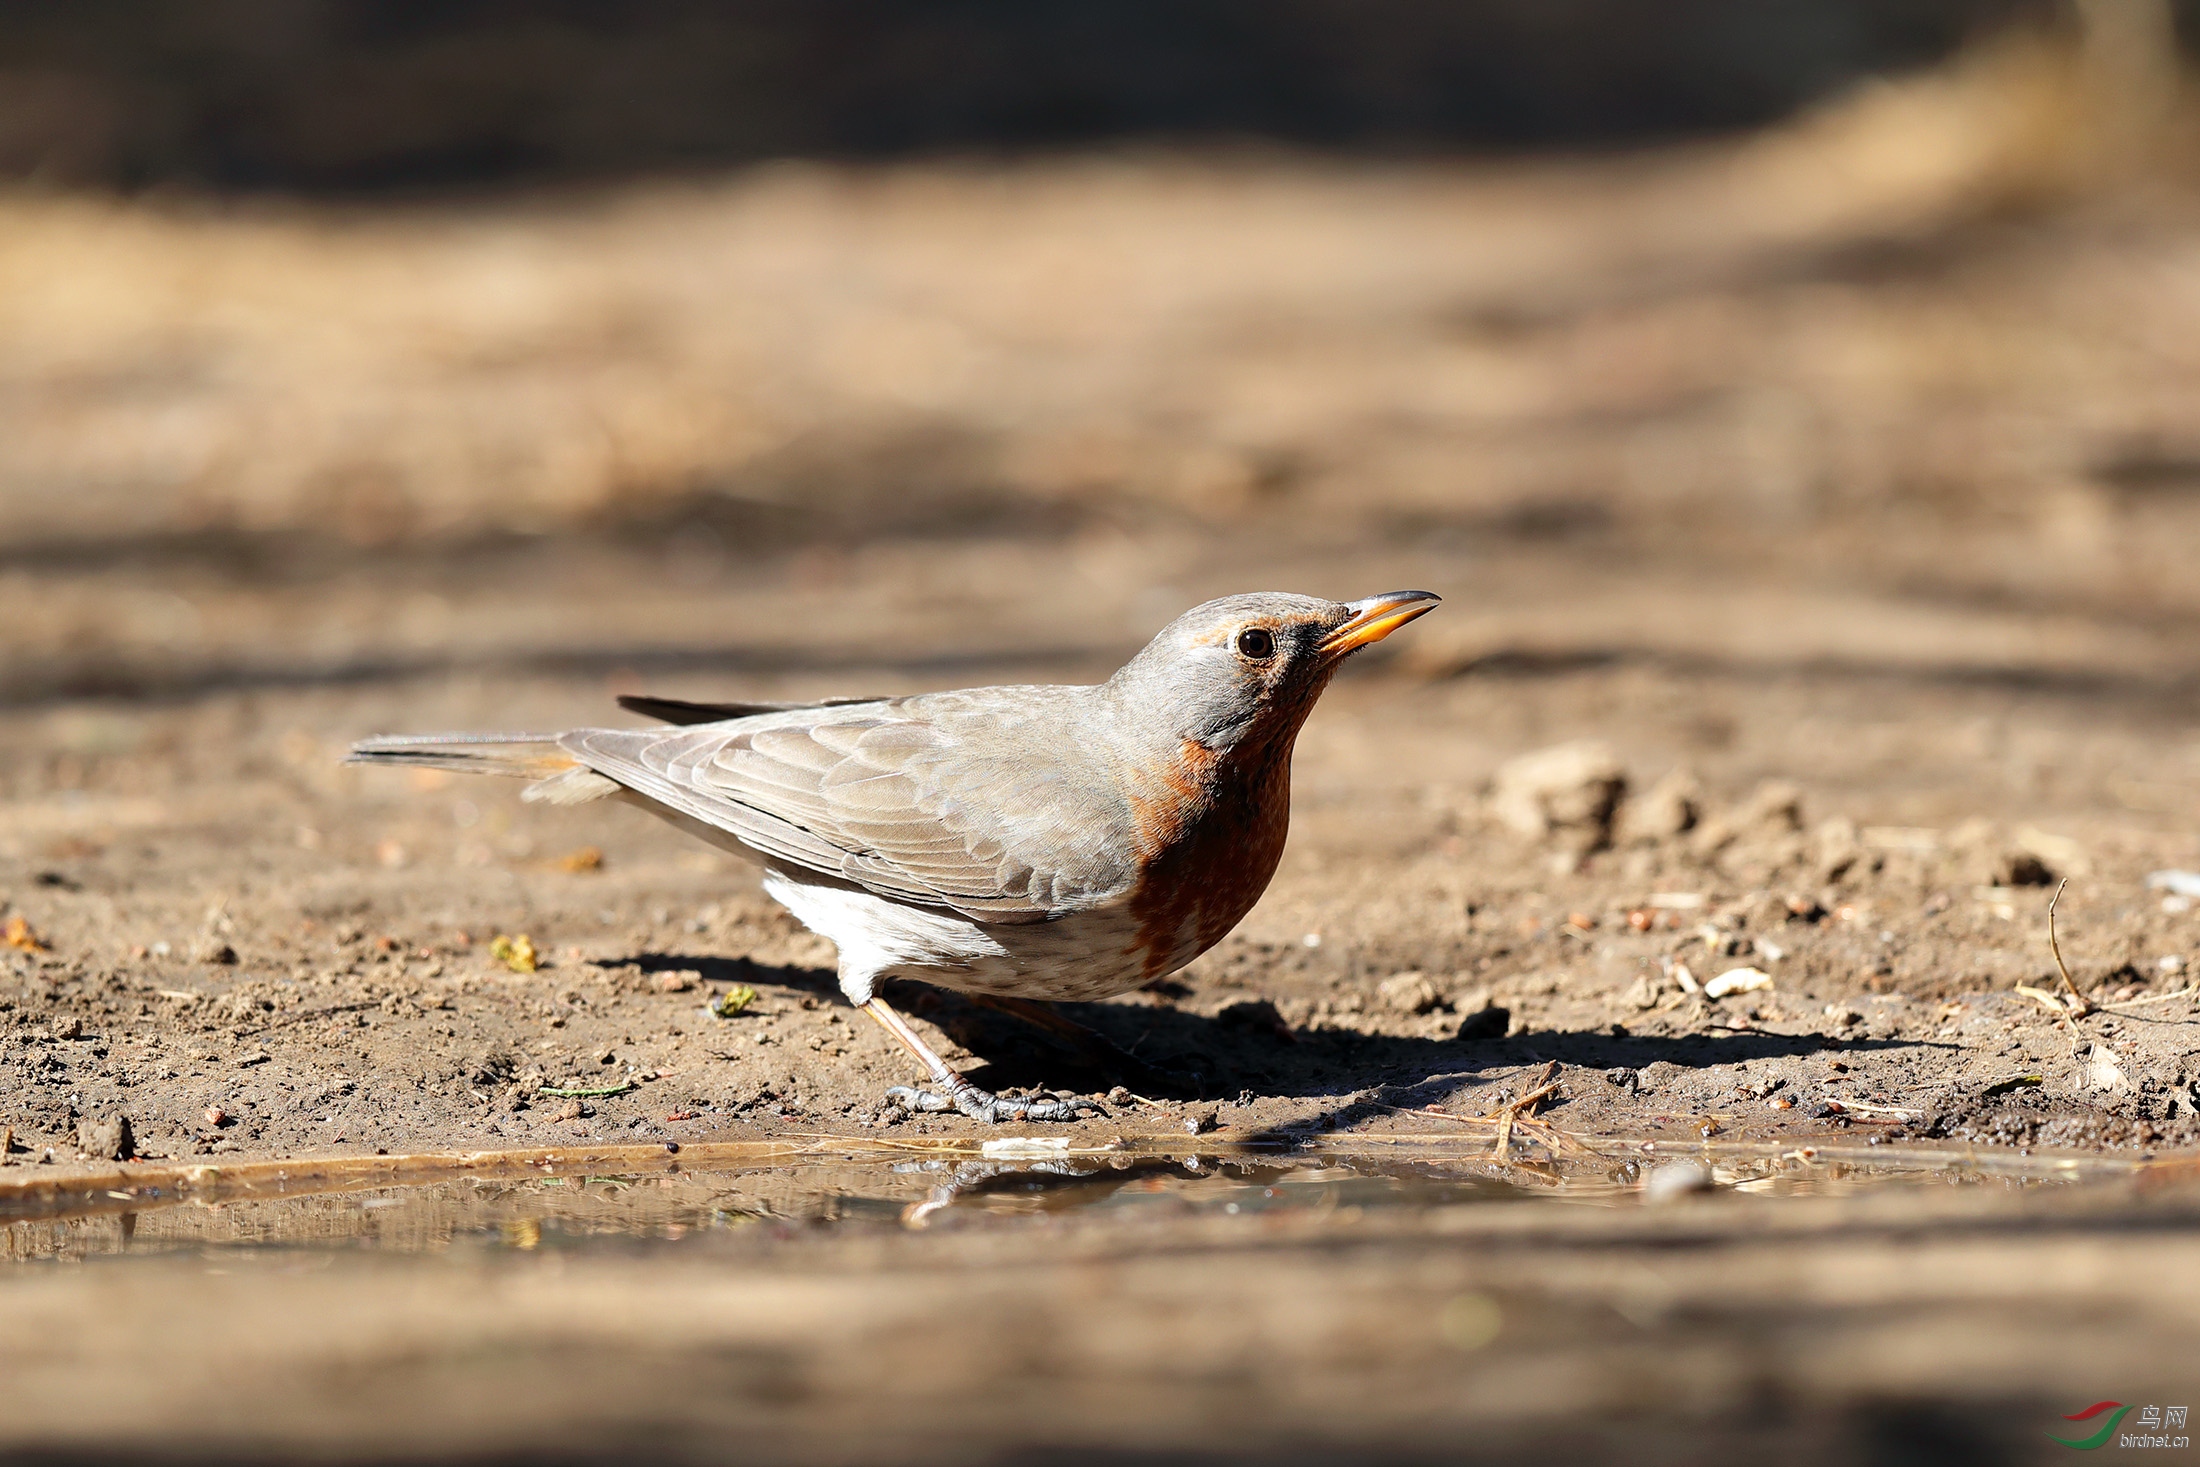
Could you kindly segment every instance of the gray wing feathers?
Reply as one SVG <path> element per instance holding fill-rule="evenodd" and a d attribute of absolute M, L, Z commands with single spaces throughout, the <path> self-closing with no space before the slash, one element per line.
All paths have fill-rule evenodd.
<path fill-rule="evenodd" d="M 958 709 L 951 730 L 924 716 L 922 705 L 944 699 L 939 695 L 838 711 L 815 710 L 685 729 L 581 730 L 561 737 L 560 746 L 589 766 L 671 810 L 725 832 L 762 855 L 856 883 L 884 896 L 950 908 L 988 922 L 1034 921 L 1115 894 L 1133 879 L 1117 855 L 1124 842 L 1107 838 L 1125 817 L 1098 778 L 1075 776 L 1070 763 L 1079 753 L 1030 745 L 1014 724 Z"/>

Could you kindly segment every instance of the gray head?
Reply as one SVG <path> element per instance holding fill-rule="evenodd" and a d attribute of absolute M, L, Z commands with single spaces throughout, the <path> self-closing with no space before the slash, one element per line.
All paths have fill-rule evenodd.
<path fill-rule="evenodd" d="M 1219 753 L 1255 736 L 1293 735 L 1344 658 L 1437 606 L 1441 598 L 1427 591 L 1396 591 L 1345 603 L 1285 593 L 1249 593 L 1212 600 L 1179 616 L 1108 682 L 1108 690 L 1138 722 L 1174 739 L 1191 740 Z"/>

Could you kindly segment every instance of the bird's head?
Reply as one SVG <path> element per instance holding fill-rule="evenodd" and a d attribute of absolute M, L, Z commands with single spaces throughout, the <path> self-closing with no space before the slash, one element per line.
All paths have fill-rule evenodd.
<path fill-rule="evenodd" d="M 1335 671 L 1348 656 L 1439 605 L 1440 597 L 1425 591 L 1395 591 L 1344 603 L 1285 593 L 1262 592 L 1225 597 L 1191 609 L 1166 626 L 1108 685 L 1129 717 L 1164 734 L 1221 753 L 1252 737 L 1294 734 Z"/>

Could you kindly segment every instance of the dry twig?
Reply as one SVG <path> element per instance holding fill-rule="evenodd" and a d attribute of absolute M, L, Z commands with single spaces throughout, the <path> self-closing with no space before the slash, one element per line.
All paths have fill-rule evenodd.
<path fill-rule="evenodd" d="M 2169 993 L 2145 996 L 2097 1006 L 2103 1011 L 2112 1011 L 2168 1001 L 2200 993 L 2200 986 L 2189 985 Z"/>
<path fill-rule="evenodd" d="M 2048 934 L 2052 953 L 2059 973 L 2072 1001 L 2072 1017 L 2082 1016 L 2091 1011 L 2092 1006 L 2078 990 L 2062 957 L 2056 930 L 2056 906 L 2069 881 L 2066 877 L 2058 886 L 2048 905 L 2047 914 Z"/>

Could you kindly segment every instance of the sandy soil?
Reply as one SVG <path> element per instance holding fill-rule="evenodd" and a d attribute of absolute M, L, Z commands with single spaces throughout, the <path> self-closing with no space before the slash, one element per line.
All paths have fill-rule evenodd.
<path fill-rule="evenodd" d="M 831 951 L 762 899 L 751 872 L 624 811 L 522 808 L 510 788 L 340 769 L 347 741 L 370 732 L 617 722 L 613 692 L 792 697 L 1103 675 L 1178 609 L 1227 590 L 1434 588 L 1448 604 L 1335 687 L 1301 741 L 1292 844 L 1274 888 L 1238 932 L 1173 983 L 1077 1014 L 1173 1080 L 1082 1131 L 1439 1129 L 1558 1064 L 1557 1124 L 1631 1136 L 1871 1134 L 2130 1150 L 2194 1145 L 2195 916 L 2145 876 L 2200 865 L 2197 617 L 2200 209 L 2182 178 L 2152 173 L 2082 192 L 1984 123 L 1960 71 L 1756 139 L 1668 158 L 1355 175 L 1280 160 L 762 173 L 728 183 L 363 216 L 15 198 L 0 203 L 0 467 L 0 896 L 19 927 L 0 969 L 0 1117 L 24 1166 L 104 1147 L 119 1116 L 144 1156 L 962 1127 L 879 1114 L 909 1064 L 835 998 Z M 1000 1016 L 915 988 L 902 1001 L 982 1083 L 1106 1090 L 1117 1082 Z M 1523 834 L 1499 773 L 1516 756 L 1584 737 L 1603 741 L 1628 783 L 1616 817 Z M 2046 899 L 2064 877 L 2063 951 L 2096 1013 L 2051 1013 Z M 1951 118 L 1933 167 L 1882 168 L 1889 139 Z M 1745 967 L 1771 984 L 1720 999 L 1688 988 Z M 516 973 L 489 949 L 524 933 L 545 961 Z M 739 985 L 758 997 L 731 1019 L 706 1006 Z"/>

